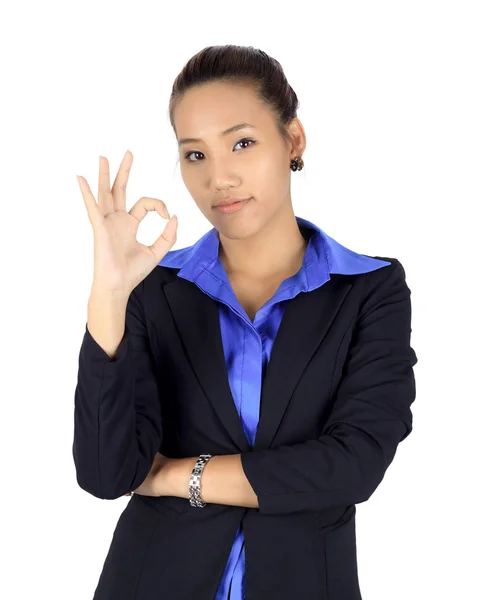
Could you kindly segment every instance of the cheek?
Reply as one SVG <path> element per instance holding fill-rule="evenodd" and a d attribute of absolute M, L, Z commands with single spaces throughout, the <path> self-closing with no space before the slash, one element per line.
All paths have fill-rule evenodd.
<path fill-rule="evenodd" d="M 183 180 L 184 183 L 188 189 L 194 186 L 195 178 L 191 171 L 192 170 L 187 167 L 184 168 L 183 165 L 180 170 L 181 172 L 181 176 Z"/>
<path fill-rule="evenodd" d="M 201 202 L 200 198 L 204 197 L 204 182 L 200 175 L 196 175 L 186 168 L 182 174 L 183 182 L 189 193 L 196 203 Z"/>
<path fill-rule="evenodd" d="M 247 188 L 251 190 L 252 195 L 256 195 L 261 202 L 276 204 L 281 202 L 281 199 L 284 195 L 290 176 L 279 159 L 275 162 L 270 160 L 262 162 L 252 174 L 251 186 Z"/>
<path fill-rule="evenodd" d="M 256 160 L 252 161 L 251 168 L 256 181 L 261 182 L 265 185 L 281 181 L 284 185 L 284 178 L 288 176 L 287 169 L 285 169 L 285 162 L 284 155 L 280 153 L 271 152 L 264 155 L 257 153 Z"/>

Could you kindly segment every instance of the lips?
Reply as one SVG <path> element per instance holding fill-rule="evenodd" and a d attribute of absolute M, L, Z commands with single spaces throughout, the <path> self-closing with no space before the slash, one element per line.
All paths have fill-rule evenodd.
<path fill-rule="evenodd" d="M 229 204 L 225 204 L 214 207 L 219 213 L 229 215 L 227 214 L 232 214 L 241 211 L 244 207 L 248 205 L 250 199 L 239 201 L 237 200 Z"/>
<path fill-rule="evenodd" d="M 245 201 L 251 199 L 249 198 L 235 198 L 231 197 L 220 201 L 220 202 L 215 205 L 216 207 L 221 206 L 225 206 L 233 204 L 237 202 L 240 202 Z"/>

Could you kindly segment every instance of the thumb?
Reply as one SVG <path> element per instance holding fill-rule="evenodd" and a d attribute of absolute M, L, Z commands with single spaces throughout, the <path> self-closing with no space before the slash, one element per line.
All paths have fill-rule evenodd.
<path fill-rule="evenodd" d="M 178 220 L 175 213 L 166 225 L 164 231 L 150 247 L 158 262 L 164 257 L 174 244 L 177 238 L 177 228 Z"/>

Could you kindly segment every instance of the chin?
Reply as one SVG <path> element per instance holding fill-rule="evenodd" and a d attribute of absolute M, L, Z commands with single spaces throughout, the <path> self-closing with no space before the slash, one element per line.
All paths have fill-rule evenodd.
<path fill-rule="evenodd" d="M 229 239 L 236 239 L 236 240 L 249 238 L 257 234 L 261 229 L 261 225 L 256 220 L 249 218 L 251 219 L 242 219 L 235 222 L 232 220 L 225 223 L 223 220 L 216 219 L 213 225 L 223 236 Z"/>

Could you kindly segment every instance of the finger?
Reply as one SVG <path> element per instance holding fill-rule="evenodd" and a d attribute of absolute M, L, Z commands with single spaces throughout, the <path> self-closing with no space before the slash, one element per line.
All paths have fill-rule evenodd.
<path fill-rule="evenodd" d="M 100 225 L 104 220 L 99 207 L 85 178 L 81 176 L 77 176 L 78 181 L 82 195 L 87 211 L 90 222 L 94 228 Z"/>
<path fill-rule="evenodd" d="M 177 217 L 175 214 L 167 224 L 163 232 L 149 248 L 154 254 L 158 263 L 162 259 L 175 243 L 177 238 Z"/>
<path fill-rule="evenodd" d="M 129 214 L 136 218 L 140 223 L 149 211 L 158 211 L 165 219 L 170 219 L 168 211 L 164 202 L 158 199 L 149 197 L 141 197 L 130 210 Z"/>
<path fill-rule="evenodd" d="M 99 161 L 98 197 L 98 201 L 99 207 L 103 215 L 105 215 L 114 211 L 113 200 L 110 187 L 109 163 L 106 157 L 100 156 Z"/>
<path fill-rule="evenodd" d="M 114 181 L 112 188 L 113 203 L 115 210 L 126 210 L 126 191 L 129 175 L 133 160 L 133 156 L 131 152 L 127 150 L 120 165 L 120 167 Z"/>

